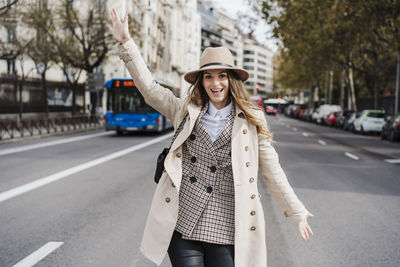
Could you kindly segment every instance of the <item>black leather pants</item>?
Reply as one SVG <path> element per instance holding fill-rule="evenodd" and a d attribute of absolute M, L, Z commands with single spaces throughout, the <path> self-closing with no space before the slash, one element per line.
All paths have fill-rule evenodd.
<path fill-rule="evenodd" d="M 179 232 L 175 231 L 172 237 L 168 251 L 169 257 L 171 261 L 173 267 L 234 267 L 234 245 L 220 245 L 197 241 L 184 240 Z"/>

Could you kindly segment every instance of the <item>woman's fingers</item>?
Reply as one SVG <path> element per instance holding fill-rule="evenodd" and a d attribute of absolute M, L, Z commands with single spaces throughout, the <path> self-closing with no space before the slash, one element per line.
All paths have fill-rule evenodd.
<path fill-rule="evenodd" d="M 312 235 L 313 235 L 313 233 L 309 225 L 307 225 L 306 228 L 308 232 Z"/>

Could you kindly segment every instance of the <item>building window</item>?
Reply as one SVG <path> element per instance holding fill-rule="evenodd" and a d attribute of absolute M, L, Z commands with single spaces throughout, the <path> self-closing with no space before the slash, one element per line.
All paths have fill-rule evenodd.
<path fill-rule="evenodd" d="M 254 51 L 250 50 L 244 50 L 244 53 L 245 55 L 248 54 L 254 55 Z"/>
<path fill-rule="evenodd" d="M 258 80 L 259 79 L 264 80 L 267 78 L 264 76 L 257 75 Z"/>
<path fill-rule="evenodd" d="M 260 72 L 264 72 L 265 74 L 266 70 L 266 69 L 258 67 L 257 71 L 258 70 Z"/>
<path fill-rule="evenodd" d="M 258 64 L 265 65 L 266 65 L 266 62 L 264 61 L 258 60 Z"/>
<path fill-rule="evenodd" d="M 244 66 L 244 69 L 249 70 L 254 70 L 254 67 L 252 66 Z"/>
<path fill-rule="evenodd" d="M 254 62 L 254 59 L 252 58 L 244 58 L 244 62 Z"/>
<path fill-rule="evenodd" d="M 267 58 L 266 55 L 259 53 L 258 52 L 258 56 L 259 56 L 265 59 Z"/>
<path fill-rule="evenodd" d="M 248 81 L 244 83 L 246 84 L 244 85 L 253 86 L 254 86 L 254 82 L 250 82 Z"/>

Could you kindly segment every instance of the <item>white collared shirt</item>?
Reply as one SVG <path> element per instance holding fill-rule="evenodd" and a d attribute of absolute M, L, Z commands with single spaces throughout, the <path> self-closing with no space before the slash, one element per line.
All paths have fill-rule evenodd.
<path fill-rule="evenodd" d="M 211 139 L 213 143 L 214 142 L 222 132 L 224 128 L 227 121 L 228 117 L 231 113 L 232 109 L 232 101 L 225 107 L 219 110 L 209 101 L 208 109 L 206 113 L 201 117 L 201 122 L 205 128 Z"/>

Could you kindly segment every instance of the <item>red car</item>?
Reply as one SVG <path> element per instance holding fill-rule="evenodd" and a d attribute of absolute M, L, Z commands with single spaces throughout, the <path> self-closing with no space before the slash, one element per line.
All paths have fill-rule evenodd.
<path fill-rule="evenodd" d="M 337 112 L 332 112 L 327 116 L 325 120 L 325 124 L 329 126 L 334 126 L 336 122 L 336 121 L 339 117 L 340 115 L 341 117 L 341 111 L 335 111 Z"/>
<path fill-rule="evenodd" d="M 276 109 L 272 106 L 267 106 L 265 110 L 266 114 L 269 115 L 276 115 L 277 113 L 277 109 Z"/>

